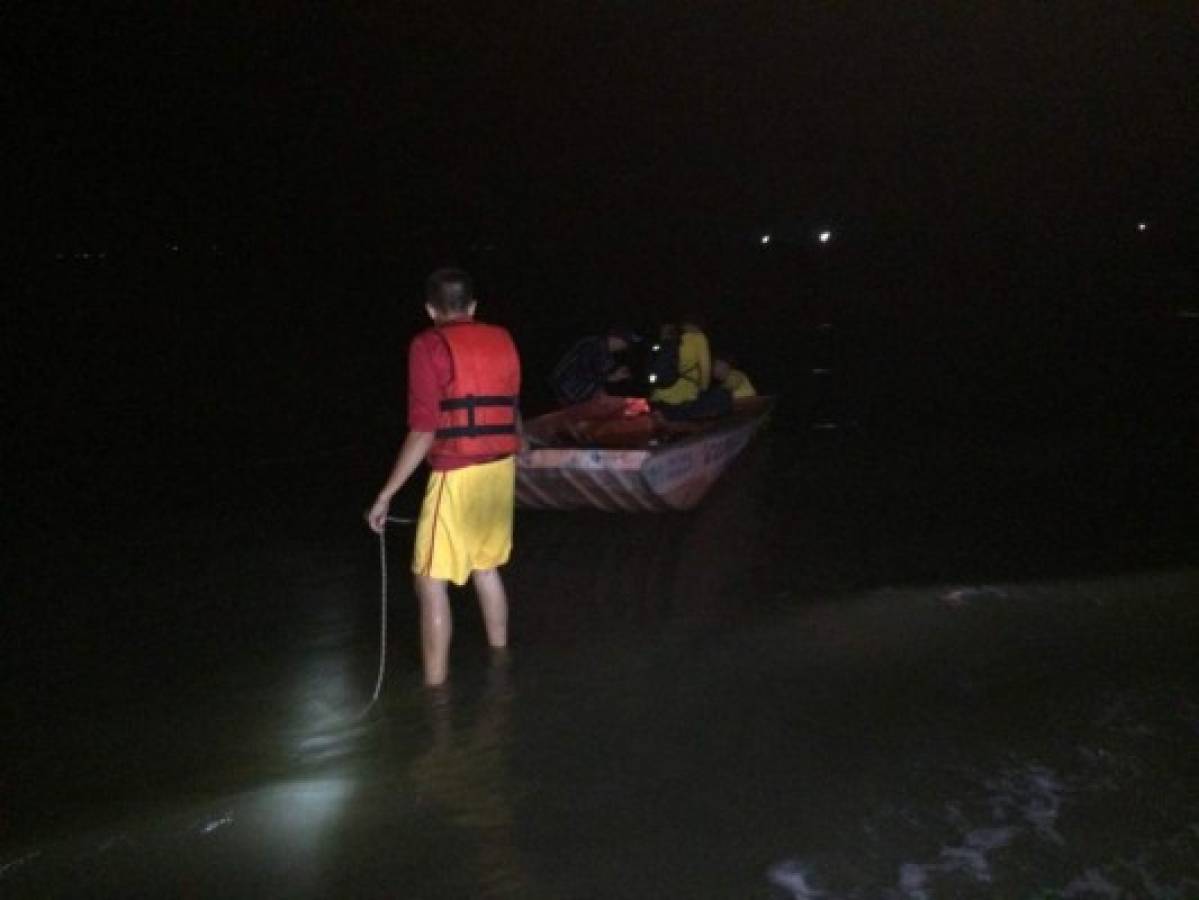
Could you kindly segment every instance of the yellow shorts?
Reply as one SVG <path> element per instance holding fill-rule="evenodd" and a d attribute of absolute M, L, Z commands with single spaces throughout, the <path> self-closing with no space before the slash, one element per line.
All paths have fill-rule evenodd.
<path fill-rule="evenodd" d="M 473 570 L 490 569 L 507 563 L 511 551 L 515 482 L 515 456 L 448 471 L 433 471 L 429 478 L 415 535 L 412 569 L 413 573 L 463 585 Z"/>

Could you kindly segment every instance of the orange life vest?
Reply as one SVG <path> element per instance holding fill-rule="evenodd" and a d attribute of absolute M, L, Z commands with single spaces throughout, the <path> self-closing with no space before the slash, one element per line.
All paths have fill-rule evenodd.
<path fill-rule="evenodd" d="M 498 326 L 466 321 L 439 326 L 435 329 L 448 347 L 453 364 L 453 375 L 447 394 L 440 402 L 439 422 L 434 437 L 433 453 L 437 455 L 495 457 L 517 453 L 520 445 L 516 422 L 520 383 L 520 362 L 515 345 L 507 330 Z"/>

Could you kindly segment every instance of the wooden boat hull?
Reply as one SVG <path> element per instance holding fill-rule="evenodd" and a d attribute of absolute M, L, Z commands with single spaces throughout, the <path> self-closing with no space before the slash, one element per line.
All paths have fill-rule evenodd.
<path fill-rule="evenodd" d="M 773 398 L 751 398 L 752 402 L 739 400 L 737 413 L 722 421 L 675 426 L 682 431 L 663 437 L 647 437 L 637 446 L 539 446 L 521 454 L 518 460 L 516 495 L 517 504 L 523 508 L 563 510 L 585 508 L 614 512 L 656 512 L 693 509 L 746 446 L 765 421 L 773 404 Z M 616 443 L 622 443 L 620 434 L 643 431 L 633 426 L 606 435 Z M 536 430 L 536 420 L 529 424 Z"/>

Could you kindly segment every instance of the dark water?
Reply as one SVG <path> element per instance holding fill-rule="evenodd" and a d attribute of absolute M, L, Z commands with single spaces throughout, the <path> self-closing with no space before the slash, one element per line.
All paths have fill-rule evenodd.
<path fill-rule="evenodd" d="M 82 280 L 29 320 L 72 330 L 76 366 L 19 356 L 28 393 L 6 570 L 0 884 L 4 897 L 1186 897 L 1199 893 L 1199 439 L 1184 362 L 1194 334 L 1143 328 L 1147 346 L 1121 353 L 1118 332 L 1096 328 L 1084 346 L 1105 349 L 1103 367 L 1062 354 L 1070 340 L 1034 342 L 1007 368 L 957 327 L 932 334 L 838 323 L 835 341 L 799 322 L 789 336 L 745 327 L 736 338 L 779 353 L 764 358 L 759 381 L 786 394 L 774 423 L 694 514 L 649 517 L 521 512 L 507 581 L 513 600 L 511 658 L 490 660 L 469 592 L 458 597 L 451 690 L 433 695 L 419 687 L 415 612 L 405 573 L 409 533 L 392 529 L 388 677 L 379 705 L 360 718 L 375 680 L 379 635 L 379 547 L 359 519 L 403 428 L 391 403 L 402 386 L 384 355 L 356 347 L 401 325 L 377 309 L 374 283 L 346 284 L 338 306 L 312 301 L 332 285 L 296 278 L 294 310 L 263 275 L 264 302 L 239 311 L 214 285 L 147 277 L 144 292 L 190 283 L 193 300 L 172 302 L 142 322 L 164 374 L 128 336 Z M 524 345 L 568 331 L 545 320 L 525 323 Z M 806 373 L 826 357 L 843 373 L 831 389 Z M 401 513 L 415 507 L 416 485 L 396 501 Z M 1040 352 L 1044 368 L 1013 379 Z"/>

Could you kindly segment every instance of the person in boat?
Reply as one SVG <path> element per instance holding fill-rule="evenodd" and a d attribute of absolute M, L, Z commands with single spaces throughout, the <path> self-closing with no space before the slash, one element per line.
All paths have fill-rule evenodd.
<path fill-rule="evenodd" d="M 677 352 L 677 360 L 672 371 L 660 371 L 650 374 L 657 383 L 650 395 L 651 406 L 666 419 L 704 418 L 715 414 L 709 407 L 712 398 L 703 399 L 711 386 L 712 360 L 709 342 L 695 314 L 688 314 L 682 318 L 678 325 L 670 324 L 662 326 L 659 336 L 661 343 L 675 342 L 673 352 Z"/>
<path fill-rule="evenodd" d="M 714 360 L 712 371 L 713 382 L 728 391 L 734 399 L 739 399 L 757 396 L 757 391 L 747 375 L 741 370 L 734 367 L 734 363 L 730 359 L 721 357 Z"/>
<path fill-rule="evenodd" d="M 499 570 L 511 553 L 515 482 L 515 455 L 522 447 L 518 406 L 521 373 L 518 352 L 507 329 L 474 321 L 476 304 L 471 277 L 458 269 L 439 269 L 426 282 L 425 309 L 433 325 L 412 338 L 408 355 L 408 431 L 391 473 L 365 516 L 371 529 L 383 533 L 391 499 L 425 460 L 431 469 L 416 530 L 412 566 L 419 604 L 424 682 L 431 687 L 445 682 L 453 626 L 447 584 L 473 582 L 490 646 L 497 650 L 507 647 L 508 600 Z"/>
<path fill-rule="evenodd" d="M 628 381 L 631 377 L 630 367 L 620 361 L 620 357 L 636 338 L 629 332 L 614 330 L 605 335 L 584 337 L 575 342 L 554 366 L 549 379 L 556 398 L 562 406 L 580 404 L 606 394 L 609 386 Z"/>

